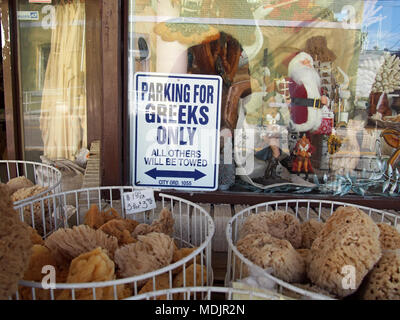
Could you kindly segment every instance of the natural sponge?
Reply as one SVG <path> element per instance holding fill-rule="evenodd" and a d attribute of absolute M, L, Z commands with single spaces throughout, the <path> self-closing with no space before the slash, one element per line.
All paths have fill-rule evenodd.
<path fill-rule="evenodd" d="M 302 239 L 302 243 L 301 247 L 305 249 L 310 249 L 312 244 L 317 237 L 323 226 L 323 222 L 313 219 L 311 219 L 307 221 L 302 223 L 301 225 Z"/>
<path fill-rule="evenodd" d="M 252 214 L 247 217 L 239 230 L 239 239 L 243 238 L 244 237 L 249 234 L 260 233 L 267 233 L 269 232 L 268 223 L 269 220 L 267 211 L 262 213 L 256 214 Z"/>
<path fill-rule="evenodd" d="M 99 229 L 109 235 L 115 236 L 118 240 L 119 245 L 122 245 L 132 243 L 137 241 L 131 236 L 131 234 L 139 223 L 137 221 L 129 219 L 113 219 L 102 225 Z"/>
<path fill-rule="evenodd" d="M 377 225 L 380 230 L 380 234 L 379 239 L 381 244 L 382 250 L 391 250 L 400 249 L 400 233 L 393 227 L 387 224 L 383 223 L 378 223 Z"/>
<path fill-rule="evenodd" d="M 67 283 L 81 283 L 98 282 L 114 280 L 115 278 L 115 266 L 113 261 L 108 256 L 106 251 L 99 247 L 91 251 L 80 255 L 72 260 L 69 270 L 69 273 L 67 279 Z M 100 287 L 95 289 L 95 298 L 93 295 L 93 289 L 91 288 L 75 290 L 75 299 L 80 300 L 112 300 L 114 297 L 114 292 L 112 285 L 107 287 Z M 56 298 L 59 300 L 68 300 L 72 298 L 71 290 L 65 290 Z"/>
<path fill-rule="evenodd" d="M 300 248 L 302 241 L 302 234 L 301 230 L 300 221 L 296 217 L 291 214 L 281 210 L 276 210 L 267 213 L 266 217 L 269 233 L 271 235 L 279 239 L 284 239 L 290 242 L 295 249 Z"/>
<path fill-rule="evenodd" d="M 272 274 L 285 281 L 292 282 L 302 282 L 305 275 L 305 264 L 303 259 L 300 255 L 287 240 L 277 239 L 268 234 L 260 234 L 250 234 L 239 240 L 236 245 L 238 250 L 248 259 L 257 265 L 264 269 L 272 268 Z"/>
<path fill-rule="evenodd" d="M 114 219 L 121 219 L 120 215 L 118 213 L 115 209 L 111 208 L 110 210 L 104 212 L 99 210 L 98 206 L 95 204 L 93 204 L 86 213 L 85 216 L 84 220 L 84 224 L 89 226 L 94 229 L 98 229 L 99 228 L 104 224 Z"/>
<path fill-rule="evenodd" d="M 20 209 L 23 214 L 24 223 L 25 222 L 35 228 L 41 236 L 43 236 L 51 231 L 51 225 L 49 212 L 49 208 L 53 208 L 53 204 L 50 198 L 42 201 L 35 201 L 31 204 L 24 206 Z M 11 199 L 14 202 L 26 199 L 41 194 L 49 188 L 38 186 L 40 185 L 35 185 L 31 187 L 26 187 L 19 189 L 12 194 Z M 45 192 L 44 196 L 48 195 Z"/>
<path fill-rule="evenodd" d="M 160 213 L 158 219 L 154 220 L 151 225 L 145 224 L 139 224 L 135 229 L 132 236 L 136 237 L 139 235 L 146 235 L 146 234 L 154 232 L 159 233 L 163 233 L 172 237 L 174 224 L 174 219 L 172 214 L 171 211 L 166 208 L 163 208 Z"/>
<path fill-rule="evenodd" d="M 382 257 L 378 263 L 368 276 L 362 290 L 362 298 L 368 300 L 400 300 L 400 250 L 388 250 L 383 253 Z"/>
<path fill-rule="evenodd" d="M 49 248 L 56 259 L 58 264 L 62 265 L 70 261 L 81 254 L 85 253 L 99 247 L 107 250 L 107 254 L 113 258 L 115 250 L 118 248 L 118 242 L 117 238 L 108 235 L 100 230 L 95 230 L 85 225 L 81 225 L 79 226 L 74 226 L 73 228 L 59 229 L 48 237 L 45 241 L 45 246 Z"/>
<path fill-rule="evenodd" d="M 371 270 L 381 257 L 381 251 L 379 239 L 379 229 L 370 217 L 361 210 L 351 207 L 341 207 L 328 219 L 317 238 L 313 243 L 311 249 L 309 256 L 309 263 L 307 269 L 307 274 L 312 283 L 326 290 L 339 297 L 344 297 L 355 292 L 368 272 Z M 353 273 L 355 275 L 353 279 L 347 278 L 352 276 Z M 349 283 L 349 279 L 354 281 Z"/>
<path fill-rule="evenodd" d="M 122 277 L 127 277 L 139 275 L 164 267 L 170 264 L 173 258 L 174 248 L 175 248 L 173 239 L 166 234 L 153 232 L 143 236 L 138 236 L 138 241 L 124 246 L 115 251 L 115 259 L 114 259 L 119 269 L 119 275 Z"/>
<path fill-rule="evenodd" d="M 0 184 L 0 299 L 6 299 L 11 295 L 17 291 L 17 284 L 19 280 L 23 278 L 24 273 L 28 266 L 31 253 L 32 243 L 30 239 L 30 235 L 31 233 L 27 225 L 20 220 L 17 213 L 14 211 L 12 202 L 9 195 L 9 190 L 7 186 L 3 184 Z"/>
<path fill-rule="evenodd" d="M 22 188 L 28 188 L 34 186 L 34 183 L 30 180 L 25 177 L 26 176 L 21 176 L 19 177 L 18 177 L 11 179 L 7 182 L 7 186 L 8 186 L 10 190 L 10 194 L 12 194 L 16 191 Z"/>

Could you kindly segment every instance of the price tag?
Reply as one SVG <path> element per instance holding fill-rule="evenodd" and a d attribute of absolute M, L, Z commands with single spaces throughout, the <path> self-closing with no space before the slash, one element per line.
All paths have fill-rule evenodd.
<path fill-rule="evenodd" d="M 124 193 L 124 201 L 126 214 L 132 214 L 149 210 L 156 208 L 156 203 L 154 197 L 154 191 L 150 189 L 145 189 L 143 190 L 138 190 L 128 193 Z"/>

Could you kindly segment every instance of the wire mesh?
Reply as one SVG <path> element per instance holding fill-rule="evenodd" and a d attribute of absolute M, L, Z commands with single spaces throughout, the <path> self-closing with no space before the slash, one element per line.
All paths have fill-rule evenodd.
<path fill-rule="evenodd" d="M 229 287 L 232 282 L 241 280 L 249 276 L 249 270 L 254 270 L 259 275 L 266 278 L 269 282 L 274 284 L 276 292 L 288 294 L 304 299 L 324 299 L 328 300 L 332 299 L 331 297 L 300 288 L 282 280 L 272 275 L 268 272 L 255 264 L 239 252 L 235 244 L 238 240 L 240 228 L 248 216 L 252 214 L 277 210 L 282 210 L 292 214 L 302 222 L 314 219 L 324 222 L 331 216 L 339 206 L 359 208 L 369 215 L 376 223 L 383 222 L 396 227 L 400 224 L 400 216 L 380 210 L 348 203 L 322 200 L 307 200 L 289 199 L 262 203 L 246 208 L 239 212 L 229 220 L 226 229 L 226 236 L 228 244 L 227 270 L 225 278 L 225 286 Z"/>
<path fill-rule="evenodd" d="M 112 208 L 118 211 L 123 219 L 133 219 L 141 223 L 149 223 L 158 218 L 159 212 L 164 207 L 170 210 L 174 219 L 174 228 L 173 237 L 178 248 L 195 248 L 193 252 L 176 262 L 162 268 L 144 274 L 108 281 L 84 283 L 54 283 L 53 287 L 45 289 L 42 283 L 23 280 L 19 282 L 19 291 L 12 299 L 38 299 L 49 300 L 60 299 L 64 297 L 74 300 L 83 296 L 92 299 L 121 299 L 128 291 L 132 295 L 142 294 L 143 284 L 149 282 L 151 289 L 157 289 L 156 286 L 162 278 L 167 279 L 166 286 L 170 288 L 180 285 L 209 286 L 213 284 L 213 272 L 211 266 L 211 240 L 215 231 L 213 220 L 207 211 L 192 202 L 167 194 L 158 194 L 161 199 L 156 208 L 148 211 L 134 214 L 127 214 L 124 204 L 124 193 L 132 192 L 138 188 L 127 186 L 118 187 L 104 187 L 75 190 L 47 196 L 19 205 L 16 209 L 20 214 L 22 220 L 30 219 L 41 236 L 45 239 L 54 231 L 60 228 L 68 228 L 83 224 L 85 215 L 91 206 L 95 204 L 102 211 Z M 66 205 L 67 198 L 76 200 L 72 206 L 70 201 Z"/>

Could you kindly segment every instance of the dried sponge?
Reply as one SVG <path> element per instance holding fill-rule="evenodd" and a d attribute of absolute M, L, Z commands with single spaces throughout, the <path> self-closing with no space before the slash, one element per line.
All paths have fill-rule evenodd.
<path fill-rule="evenodd" d="M 42 236 L 52 231 L 52 227 L 49 214 L 49 208 L 53 207 L 51 200 L 47 199 L 42 201 L 35 201 L 31 204 L 22 207 L 23 217 L 24 221 L 38 231 L 38 233 Z M 14 202 L 29 198 L 45 192 L 48 188 L 36 185 L 34 186 L 20 189 L 16 191 L 12 194 L 11 199 Z M 49 195 L 46 192 L 43 196 Z"/>
<path fill-rule="evenodd" d="M 269 219 L 267 217 L 268 213 L 266 212 L 261 212 L 263 213 L 256 214 L 252 214 L 247 217 L 241 227 L 240 227 L 238 240 L 246 236 L 247 235 L 257 233 L 267 233 L 269 232 L 268 223 Z"/>
<path fill-rule="evenodd" d="M 207 274 L 205 266 L 203 266 L 196 264 L 196 266 L 193 264 L 186 268 L 185 272 L 183 271 L 177 275 L 175 277 L 173 281 L 173 288 L 186 287 L 199 287 L 204 286 L 207 282 Z M 181 293 L 173 295 L 174 300 L 179 300 L 190 299 L 189 294 Z"/>
<path fill-rule="evenodd" d="M 385 223 L 378 223 L 377 225 L 380 230 L 380 234 L 379 239 L 381 244 L 382 250 L 391 250 L 400 249 L 400 233 L 393 227 L 392 226 Z"/>
<path fill-rule="evenodd" d="M 25 272 L 23 279 L 31 281 L 41 282 L 44 276 L 42 273 L 42 268 L 47 265 L 54 266 L 52 267 L 56 268 L 56 262 L 49 249 L 41 245 L 33 245 L 32 249 L 32 253 L 30 259 L 28 268 Z"/>
<path fill-rule="evenodd" d="M 85 225 L 81 225 L 79 226 L 74 226 L 73 228 L 59 229 L 48 237 L 45 241 L 45 246 L 49 248 L 56 259 L 57 263 L 61 265 L 67 263 L 76 257 L 82 254 L 95 249 L 95 248 L 100 247 L 107 250 L 107 254 L 113 258 L 115 250 L 118 248 L 118 242 L 117 238 L 108 235 L 100 230 L 95 230 Z"/>
<path fill-rule="evenodd" d="M 307 267 L 307 274 L 312 283 L 326 290 L 339 297 L 345 297 L 355 292 L 360 285 L 363 279 L 379 260 L 381 256 L 381 251 L 379 239 L 379 229 L 370 217 L 361 210 L 351 207 L 340 207 L 327 221 L 316 240 L 313 242 L 309 256 L 309 263 Z M 355 272 L 355 277 L 353 285 L 348 285 L 348 281 L 351 276 L 351 270 Z"/>
<path fill-rule="evenodd" d="M 310 249 L 296 249 L 296 251 L 300 254 L 304 261 L 306 265 L 308 264 L 309 260 Z"/>
<path fill-rule="evenodd" d="M 44 241 L 37 231 L 37 230 L 29 226 L 30 227 L 28 227 L 31 233 L 30 238 L 32 242 L 32 244 L 44 245 Z"/>
<path fill-rule="evenodd" d="M 192 247 L 194 248 L 187 248 L 175 249 L 173 254 L 173 258 L 171 264 L 177 262 L 186 257 L 190 255 L 197 249 L 199 249 L 196 247 Z M 181 272 L 184 266 L 180 266 L 173 270 L 173 274 L 175 275 Z M 195 258 L 197 264 L 201 264 L 201 254 L 200 253 L 196 256 L 196 260 Z M 194 263 L 194 259 L 190 259 L 186 264 L 186 268 L 190 265 Z"/>
<path fill-rule="evenodd" d="M 137 221 L 128 219 L 113 219 L 102 225 L 99 229 L 109 235 L 115 236 L 118 240 L 118 244 L 121 246 L 122 245 L 137 242 L 131 235 L 131 234 L 139 223 Z"/>
<path fill-rule="evenodd" d="M 276 210 L 267 213 L 266 217 L 268 228 L 268 233 L 272 236 L 279 239 L 284 239 L 290 242 L 295 249 L 300 248 L 302 243 L 302 237 L 301 226 L 300 222 L 296 217 L 291 214 L 281 210 Z"/>
<path fill-rule="evenodd" d="M 34 183 L 30 180 L 25 177 L 25 176 L 21 176 L 9 180 L 7 183 L 7 185 L 10 191 L 10 194 L 12 194 L 16 191 L 23 188 L 28 188 L 34 186 Z"/>
<path fill-rule="evenodd" d="M 308 249 L 310 249 L 313 242 L 317 237 L 323 226 L 323 222 L 313 219 L 311 219 L 307 221 L 302 223 L 301 225 L 302 239 L 302 243 L 301 248 Z"/>
<path fill-rule="evenodd" d="M 374 226 L 376 225 L 371 218 L 364 212 L 360 209 L 350 206 L 345 207 L 341 206 L 336 209 L 326 222 L 321 230 L 319 237 L 325 237 L 329 233 L 341 226 L 346 225 L 362 225 L 370 227 L 373 227 L 374 230 L 378 230 Z"/>
<path fill-rule="evenodd" d="M 300 255 L 287 240 L 277 239 L 268 234 L 250 234 L 239 240 L 236 245 L 238 250 L 248 259 L 257 265 L 264 269 L 272 268 L 272 274 L 281 279 L 288 282 L 302 282 L 305 275 L 305 264 L 303 259 Z"/>
<path fill-rule="evenodd" d="M 111 208 L 111 209 L 105 212 L 100 211 L 97 205 L 93 204 L 86 213 L 85 216 L 84 220 L 84 224 L 89 226 L 94 229 L 98 229 L 99 228 L 104 224 L 111 220 L 116 219 L 121 219 L 120 215 L 118 213 L 115 209 Z"/>
<path fill-rule="evenodd" d="M 9 190 L 7 186 L 3 184 L 0 184 L 0 299 L 6 299 L 17 291 L 17 282 L 24 277 L 23 276 L 28 266 L 31 254 L 32 243 L 30 239 L 30 232 L 28 226 L 19 219 L 18 215 L 13 208 L 13 204 L 9 195 Z"/>
<path fill-rule="evenodd" d="M 108 256 L 106 251 L 99 247 L 89 252 L 84 253 L 72 260 L 69 270 L 69 273 L 67 279 L 67 283 L 84 283 L 108 281 L 115 279 L 115 266 L 113 261 Z M 95 298 L 93 295 L 93 288 L 77 289 L 75 291 L 75 299 L 80 300 L 109 300 L 114 299 L 114 289 L 111 285 L 107 287 L 99 287 L 95 289 Z M 65 289 L 57 298 L 57 300 L 68 300 L 72 298 L 71 290 Z"/>
<path fill-rule="evenodd" d="M 122 277 L 129 277 L 144 274 L 164 267 L 170 264 L 172 260 L 174 251 L 174 242 L 172 238 L 162 233 L 157 233 L 153 232 L 143 236 L 138 236 L 138 241 L 124 246 L 116 250 L 114 259 L 119 269 L 119 275 Z"/>
<path fill-rule="evenodd" d="M 143 293 L 158 291 L 168 289 L 172 286 L 172 282 L 170 286 L 169 275 L 168 273 L 164 273 L 155 277 L 155 281 L 153 281 L 153 278 L 149 279 L 146 283 L 141 289 L 138 293 L 139 294 L 145 294 Z M 167 296 L 165 295 L 161 295 L 157 297 L 157 300 L 167 300 Z"/>
<path fill-rule="evenodd" d="M 361 297 L 366 300 L 400 300 L 400 250 L 386 250 L 383 254 L 381 259 L 368 276 L 364 285 L 363 286 Z"/>
<path fill-rule="evenodd" d="M 42 268 L 45 266 L 52 266 L 57 276 L 58 272 L 56 268 L 56 262 L 49 249 L 41 245 L 34 245 L 32 248 L 32 253 L 30 259 L 28 268 L 25 272 L 23 279 L 30 281 L 41 282 L 45 276 L 42 272 Z M 35 289 L 35 293 L 34 300 L 51 300 L 50 290 L 38 288 Z M 19 289 L 20 299 L 25 300 L 33 300 L 32 292 L 32 288 L 23 286 L 20 286 Z"/>
<path fill-rule="evenodd" d="M 163 208 L 160 213 L 159 218 L 153 221 L 151 225 L 145 224 L 139 224 L 135 229 L 132 236 L 136 237 L 139 235 L 145 235 L 152 232 L 163 233 L 172 237 L 174 225 L 174 220 L 171 211 L 166 208 Z"/>

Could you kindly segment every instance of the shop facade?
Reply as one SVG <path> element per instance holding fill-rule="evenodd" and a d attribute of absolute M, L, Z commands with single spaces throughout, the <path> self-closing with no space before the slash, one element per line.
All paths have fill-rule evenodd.
<path fill-rule="evenodd" d="M 177 75 L 208 76 L 221 80 L 218 131 L 213 137 L 218 139 L 218 182 L 213 192 L 178 188 L 166 192 L 200 203 L 250 204 L 287 198 L 339 200 L 376 208 L 397 209 L 400 187 L 398 94 L 400 87 L 400 64 L 397 51 L 400 34 L 396 28 L 395 16 L 399 6 L 395 1 L 367 1 L 351 0 L 331 1 L 305 0 L 283 1 L 221 1 L 215 0 L 183 1 L 76 1 L 17 1 L 3 0 L 1 4 L 2 42 L 7 158 L 41 162 L 40 156 L 73 160 L 82 148 L 89 148 L 94 141 L 101 141 L 101 185 L 140 185 L 140 179 L 135 179 L 138 145 L 152 144 L 165 127 L 165 138 L 171 149 L 190 151 L 169 156 L 187 164 L 188 170 L 202 170 L 203 158 L 195 152 L 204 150 L 210 144 L 204 139 L 191 148 L 189 141 L 195 131 L 188 125 L 201 124 L 201 105 L 185 99 L 177 84 L 174 92 L 158 85 L 137 87 L 137 75 Z M 143 150 L 142 158 L 153 156 L 155 167 L 167 173 L 167 157 L 150 150 Z M 138 132 L 137 113 L 157 123 L 154 132 Z M 149 93 L 142 108 L 138 110 L 138 98 L 145 89 Z M 175 181 L 181 186 L 192 178 L 177 177 Z M 155 178 L 154 182 L 162 188 L 161 179 Z M 211 112 L 207 115 L 216 121 L 216 114 Z M 183 132 L 176 126 L 181 120 Z"/>

